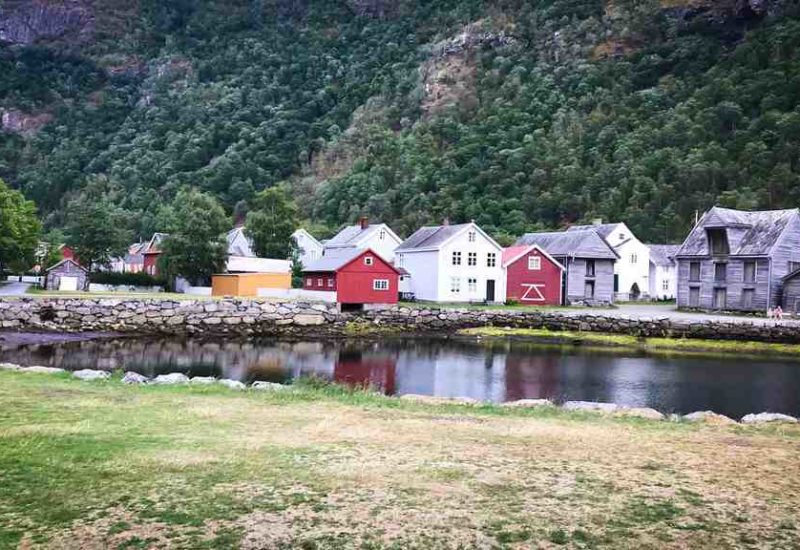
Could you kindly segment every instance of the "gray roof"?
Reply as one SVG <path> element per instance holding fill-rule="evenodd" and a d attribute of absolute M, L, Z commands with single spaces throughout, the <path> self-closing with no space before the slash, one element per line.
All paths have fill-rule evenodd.
<path fill-rule="evenodd" d="M 649 244 L 645 245 L 650 249 L 650 261 L 654 264 L 660 266 L 668 266 L 674 264 L 674 256 L 680 248 L 681 244 L 670 244 L 664 245 Z"/>
<path fill-rule="evenodd" d="M 771 251 L 791 221 L 800 219 L 800 211 L 795 209 L 749 212 L 717 207 L 713 207 L 703 217 L 687 237 L 677 254 L 679 256 L 707 256 L 709 252 L 706 232 L 706 228 L 722 228 L 737 229 L 743 232 L 731 245 L 730 255 L 751 256 L 769 255 Z"/>
<path fill-rule="evenodd" d="M 351 247 L 326 250 L 321 258 L 311 263 L 302 270 L 305 272 L 325 272 L 336 271 L 356 258 L 365 252 L 364 250 Z"/>
<path fill-rule="evenodd" d="M 519 245 L 527 245 L 536 244 L 554 257 L 575 257 L 593 259 L 603 259 L 616 260 L 619 256 L 603 237 L 594 229 L 585 229 L 560 232 L 552 232 L 530 233 L 524 235 L 514 244 Z"/>
<path fill-rule="evenodd" d="M 569 227 L 566 231 L 582 231 L 591 229 L 598 232 L 602 237 L 607 239 L 609 236 L 619 224 L 617 223 L 608 223 L 604 224 L 577 225 Z"/>
<path fill-rule="evenodd" d="M 397 247 L 396 252 L 406 251 L 416 249 L 430 249 L 437 248 L 471 224 L 459 224 L 455 225 L 427 226 L 419 229 Z"/>
<path fill-rule="evenodd" d="M 362 228 L 360 224 L 356 224 L 344 228 L 333 237 L 324 243 L 324 248 L 344 248 L 357 246 L 360 240 L 367 238 L 377 231 L 383 229 L 390 230 L 385 224 L 369 224 L 366 228 Z"/>

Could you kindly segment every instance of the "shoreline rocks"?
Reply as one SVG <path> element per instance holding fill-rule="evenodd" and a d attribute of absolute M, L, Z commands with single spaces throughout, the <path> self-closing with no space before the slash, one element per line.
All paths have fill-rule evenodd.
<path fill-rule="evenodd" d="M 86 381 L 106 379 L 110 377 L 111 373 L 104 371 L 88 369 L 84 369 L 76 371 L 72 373 L 73 377 Z"/>
<path fill-rule="evenodd" d="M 725 425 L 736 424 L 736 421 L 726 416 L 715 413 L 711 411 L 698 411 L 683 416 L 682 419 L 693 423 L 700 423 L 714 425 Z"/>
<path fill-rule="evenodd" d="M 159 385 L 189 384 L 189 378 L 185 375 L 181 373 L 171 373 L 169 374 L 159 375 L 149 382 L 150 384 Z"/>
<path fill-rule="evenodd" d="M 741 419 L 741 424 L 754 424 L 777 423 L 790 423 L 794 424 L 798 423 L 798 419 L 788 415 L 777 413 L 762 412 L 757 414 L 748 414 Z"/>
<path fill-rule="evenodd" d="M 128 384 L 132 385 L 137 384 L 145 384 L 149 382 L 149 378 L 135 372 L 129 371 L 124 374 L 122 381 L 123 384 Z"/>

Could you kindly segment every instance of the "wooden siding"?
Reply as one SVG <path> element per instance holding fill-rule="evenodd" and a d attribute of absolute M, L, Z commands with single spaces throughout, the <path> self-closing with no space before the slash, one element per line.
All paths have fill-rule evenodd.
<path fill-rule="evenodd" d="M 534 248 L 506 267 L 507 281 L 506 287 L 507 300 L 514 300 L 526 305 L 559 305 L 561 301 L 562 273 L 561 268 L 538 250 Z M 530 270 L 528 267 L 530 257 L 540 257 L 540 270 Z"/>
<path fill-rule="evenodd" d="M 800 313 L 800 276 L 796 276 L 785 283 L 783 290 L 783 303 L 782 308 L 785 312 Z"/>
<path fill-rule="evenodd" d="M 747 261 L 755 261 L 746 259 L 729 257 L 725 260 L 717 259 L 679 259 L 678 264 L 678 291 L 677 295 L 679 307 L 691 307 L 689 303 L 689 296 L 690 288 L 695 287 L 700 288 L 700 298 L 699 309 L 715 310 L 713 301 L 715 289 L 722 288 L 726 289 L 728 299 L 724 310 L 757 311 L 764 311 L 769 307 L 778 303 L 769 301 L 770 275 L 770 259 L 756 259 L 756 275 L 755 282 L 749 283 L 744 282 L 744 266 Z M 727 264 L 727 271 L 725 281 L 715 281 L 715 264 L 720 262 Z M 701 270 L 699 282 L 689 280 L 690 266 L 692 262 L 699 262 Z M 745 308 L 743 302 L 744 290 L 753 290 L 754 294 L 751 307 Z"/>
<path fill-rule="evenodd" d="M 773 286 L 771 290 L 771 303 L 773 306 L 783 303 L 782 297 L 784 292 L 783 285 L 783 278 L 787 276 L 790 272 L 789 266 L 790 262 L 800 263 L 800 220 L 796 216 L 787 226 L 783 234 L 776 244 L 773 250 L 773 269 L 772 273 L 773 281 Z"/>
<path fill-rule="evenodd" d="M 594 298 L 590 301 L 596 302 L 612 303 L 614 294 L 614 261 L 608 260 L 595 260 L 595 277 L 586 277 L 586 259 L 580 258 L 555 258 L 566 267 L 567 272 L 566 277 L 566 303 L 571 303 L 585 301 L 585 286 L 588 280 L 594 280 L 595 284 Z"/>

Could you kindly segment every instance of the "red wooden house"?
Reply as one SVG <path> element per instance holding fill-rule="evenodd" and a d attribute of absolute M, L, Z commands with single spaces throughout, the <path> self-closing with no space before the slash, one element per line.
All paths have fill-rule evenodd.
<path fill-rule="evenodd" d="M 159 276 L 158 264 L 158 260 L 162 252 L 160 246 L 167 234 L 163 233 L 154 233 L 150 240 L 141 251 L 143 258 L 143 271 L 152 276 Z"/>
<path fill-rule="evenodd" d="M 337 303 L 347 306 L 362 306 L 366 304 L 394 304 L 398 302 L 398 291 L 399 273 L 395 267 L 370 249 L 343 248 L 327 250 L 322 258 L 311 263 L 304 270 L 304 289 L 310 291 L 334 292 Z"/>
<path fill-rule="evenodd" d="M 564 267 L 545 251 L 535 244 L 526 246 L 517 246 L 504 249 L 503 254 L 503 265 L 506 270 L 507 284 L 507 300 L 513 300 L 525 305 L 561 305 L 563 296 L 563 277 Z"/>

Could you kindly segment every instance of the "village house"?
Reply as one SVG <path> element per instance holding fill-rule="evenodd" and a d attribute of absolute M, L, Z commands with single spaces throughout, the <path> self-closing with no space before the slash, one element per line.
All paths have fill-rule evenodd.
<path fill-rule="evenodd" d="M 61 260 L 61 261 L 46 269 L 45 289 L 53 291 L 84 291 L 88 290 L 89 284 L 89 275 L 88 270 L 71 258 Z"/>
<path fill-rule="evenodd" d="M 619 255 L 598 232 L 593 229 L 559 232 L 528 233 L 517 241 L 516 246 L 538 245 L 564 267 L 565 290 L 562 300 L 565 305 L 578 303 L 599 304 L 613 303 L 614 297 L 614 265 Z"/>
<path fill-rule="evenodd" d="M 650 250 L 650 285 L 649 294 L 652 299 L 659 300 L 675 300 L 677 293 L 677 264 L 674 257 L 681 245 L 658 245 L 648 244 L 647 246 Z"/>
<path fill-rule="evenodd" d="M 786 277 L 800 268 L 800 213 L 799 209 L 751 212 L 715 207 L 703 215 L 675 255 L 678 266 L 678 284 L 677 301 L 680 308 L 739 311 L 764 311 L 784 303 L 783 294 Z"/>
<path fill-rule="evenodd" d="M 395 249 L 399 246 L 402 240 L 385 224 L 370 224 L 367 217 L 361 217 L 358 224 L 345 227 L 331 239 L 324 243 L 323 255 L 328 255 L 329 251 L 352 248 L 364 250 L 371 249 L 387 261 L 391 263 L 394 259 Z"/>
<path fill-rule="evenodd" d="M 397 303 L 399 298 L 399 274 L 395 267 L 370 248 L 365 250 L 350 247 L 328 250 L 324 256 L 303 269 L 303 290 L 335 294 L 335 300 L 343 310 L 361 309 L 372 307 L 380 307 Z"/>
<path fill-rule="evenodd" d="M 563 288 L 562 284 L 564 268 L 560 263 L 537 245 L 507 247 L 503 252 L 503 266 L 506 272 L 506 301 L 516 301 L 523 305 L 560 305 L 563 300 Z"/>
<path fill-rule="evenodd" d="M 415 299 L 436 302 L 475 302 L 504 303 L 506 298 L 506 279 L 502 261 L 503 248 L 474 223 L 451 225 L 445 225 L 424 227 L 418 230 L 397 248 L 395 264 L 406 271 L 410 276 L 411 291 Z"/>
<path fill-rule="evenodd" d="M 650 290 L 650 251 L 647 245 L 643 244 L 624 223 L 602 223 L 599 219 L 594 225 L 582 225 L 570 227 L 567 231 L 583 231 L 589 229 L 593 229 L 601 235 L 615 251 L 619 259 L 614 265 L 614 285 L 615 299 L 619 301 L 637 300 L 647 296 Z"/>
<path fill-rule="evenodd" d="M 143 256 L 143 271 L 151 276 L 156 277 L 159 275 L 158 260 L 162 252 L 160 245 L 167 236 L 167 233 L 160 233 L 156 232 L 146 244 L 141 252 Z"/>
<path fill-rule="evenodd" d="M 323 253 L 323 244 L 319 242 L 316 238 L 303 228 L 299 228 L 293 233 L 291 237 L 298 252 L 300 261 L 303 266 L 309 265 L 321 257 Z"/>
<path fill-rule="evenodd" d="M 800 315 L 800 268 L 793 271 L 783 278 L 782 308 L 784 312 L 795 315 Z"/>

